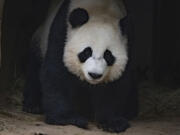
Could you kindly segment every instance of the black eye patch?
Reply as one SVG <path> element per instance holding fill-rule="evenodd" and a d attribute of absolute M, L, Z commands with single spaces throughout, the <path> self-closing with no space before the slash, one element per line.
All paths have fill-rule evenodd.
<path fill-rule="evenodd" d="M 86 47 L 88 48 L 85 48 L 82 52 L 78 54 L 78 57 L 81 63 L 84 63 L 88 58 L 92 56 L 92 49 L 90 47 Z"/>
<path fill-rule="evenodd" d="M 78 9 L 75 9 L 71 12 L 69 17 L 69 21 L 72 27 L 72 28 L 76 28 L 83 25 L 84 24 L 88 22 L 89 18 L 88 12 L 84 9 L 80 8 L 76 8 Z"/>
<path fill-rule="evenodd" d="M 112 66 L 113 65 L 115 61 L 115 57 L 112 55 L 111 51 L 107 50 L 104 52 L 104 58 L 106 61 L 108 66 Z"/>

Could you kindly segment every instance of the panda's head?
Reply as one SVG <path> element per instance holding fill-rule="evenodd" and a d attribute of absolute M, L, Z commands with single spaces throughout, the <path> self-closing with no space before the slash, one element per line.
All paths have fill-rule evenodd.
<path fill-rule="evenodd" d="M 85 80 L 91 84 L 96 84 L 113 81 L 119 78 L 124 70 L 128 60 L 127 53 L 126 45 L 127 41 L 125 37 L 121 33 L 119 26 L 119 20 L 115 17 L 110 16 L 109 18 L 106 16 L 96 16 L 90 15 L 85 9 L 77 8 L 72 11 L 69 16 L 68 22 L 68 26 L 67 39 L 64 52 L 64 62 L 69 71 L 77 76 L 82 80 Z"/>

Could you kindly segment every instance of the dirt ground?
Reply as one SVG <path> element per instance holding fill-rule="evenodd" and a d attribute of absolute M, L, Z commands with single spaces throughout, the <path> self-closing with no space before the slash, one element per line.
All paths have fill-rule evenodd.
<path fill-rule="evenodd" d="M 43 122 L 43 116 L 24 113 L 20 111 L 20 108 L 16 108 L 16 110 L 1 110 L 0 115 L 0 135 L 111 135 L 111 133 L 104 132 L 92 124 L 89 124 L 89 129 L 87 130 L 81 129 L 74 126 L 56 126 L 48 125 Z M 159 119 L 143 120 L 137 120 L 130 122 L 131 124 L 131 128 L 129 128 L 126 132 L 119 134 L 122 135 L 180 135 L 180 118 L 160 118 L 162 119 L 157 118 Z"/>

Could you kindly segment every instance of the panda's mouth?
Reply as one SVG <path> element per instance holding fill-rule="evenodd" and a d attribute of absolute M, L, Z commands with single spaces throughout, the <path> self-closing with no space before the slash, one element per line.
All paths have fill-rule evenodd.
<path fill-rule="evenodd" d="M 85 80 L 89 83 L 94 85 L 99 84 L 103 82 L 104 76 L 100 74 L 95 74 L 97 75 L 90 73 L 85 74 L 87 75 L 83 75 L 85 76 Z"/>

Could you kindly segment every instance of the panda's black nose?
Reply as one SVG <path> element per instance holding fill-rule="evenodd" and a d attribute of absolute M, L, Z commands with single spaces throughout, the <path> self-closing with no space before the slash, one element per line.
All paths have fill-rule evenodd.
<path fill-rule="evenodd" d="M 91 76 L 93 79 L 98 79 L 102 77 L 102 74 L 92 73 L 90 72 L 88 73 L 90 77 Z"/>

